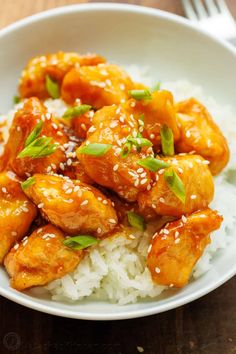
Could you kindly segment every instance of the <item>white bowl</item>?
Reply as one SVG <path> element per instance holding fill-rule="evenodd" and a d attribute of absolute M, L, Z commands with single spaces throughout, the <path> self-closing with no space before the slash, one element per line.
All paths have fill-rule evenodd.
<path fill-rule="evenodd" d="M 143 66 L 150 65 L 152 75 L 160 80 L 170 81 L 185 78 L 195 84 L 203 86 L 207 94 L 211 95 L 221 104 L 230 104 L 236 113 L 236 103 L 235 99 L 236 81 L 232 78 L 236 70 L 236 51 L 229 45 L 219 41 L 201 31 L 184 19 L 174 15 L 153 9 L 135 6 L 112 4 L 83 4 L 54 9 L 22 20 L 0 31 L 0 106 L 1 112 L 6 112 L 12 106 L 12 98 L 16 91 L 17 82 L 20 72 L 29 58 L 39 54 L 61 50 L 67 51 L 96 52 L 101 54 L 113 61 L 125 65 L 134 63 Z M 28 307 L 55 315 L 81 319 L 104 320 L 124 319 L 144 316 L 158 313 L 172 309 L 201 297 L 219 286 L 233 276 L 236 272 L 235 252 L 236 242 L 232 246 L 218 253 L 214 259 L 214 267 L 207 273 L 191 283 L 182 290 L 166 293 L 161 299 L 136 303 L 132 305 L 120 306 L 102 302 L 82 302 L 77 305 L 60 303 L 18 292 L 10 288 L 8 275 L 0 268 L 0 294 L 5 297 Z"/>

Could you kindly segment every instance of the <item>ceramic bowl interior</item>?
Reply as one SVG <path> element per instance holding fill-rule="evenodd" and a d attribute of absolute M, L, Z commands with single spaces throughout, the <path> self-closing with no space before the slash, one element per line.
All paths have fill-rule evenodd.
<path fill-rule="evenodd" d="M 136 64 L 142 67 L 149 66 L 151 75 L 159 81 L 171 81 L 185 78 L 195 84 L 203 86 L 207 94 L 212 96 L 221 104 L 231 104 L 236 113 L 236 80 L 233 80 L 233 75 L 236 71 L 236 55 L 233 48 L 205 34 L 180 17 L 152 9 L 128 5 L 108 4 L 91 4 L 89 5 L 77 5 L 51 10 L 23 20 L 4 29 L 0 33 L 0 112 L 7 112 L 12 105 L 12 98 L 16 92 L 19 75 L 25 64 L 31 57 L 60 50 L 66 51 L 95 52 L 102 54 L 111 61 L 124 65 Z M 103 302 L 83 302 L 76 304 L 69 304 L 54 302 L 47 298 L 33 296 L 26 293 L 19 293 L 9 287 L 9 280 L 4 270 L 0 268 L 0 294 L 14 301 L 37 310 L 61 316 L 84 319 L 103 320 L 133 318 L 162 312 L 176 307 L 196 299 L 214 289 L 231 277 L 236 273 L 236 266 L 235 257 L 236 241 L 232 246 L 216 254 L 212 270 L 191 283 L 183 289 L 178 291 L 169 291 L 161 299 L 149 301 L 142 301 L 133 305 L 119 306 Z"/>

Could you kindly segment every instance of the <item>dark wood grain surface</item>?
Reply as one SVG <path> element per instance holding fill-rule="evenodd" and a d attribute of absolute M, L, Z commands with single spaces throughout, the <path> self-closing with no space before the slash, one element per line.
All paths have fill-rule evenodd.
<path fill-rule="evenodd" d="M 134 354 L 142 351 L 146 354 L 220 354 L 236 353 L 236 278 L 234 277 L 224 285 L 201 299 L 179 308 L 162 314 L 140 319 L 112 322 L 91 322 L 60 318 L 30 310 L 0 297 L 0 354 L 8 353 L 31 354 L 71 353 L 90 354 Z M 46 9 L 69 4 L 87 2 L 78 0 L 0 0 L 0 28 L 21 18 Z M 183 11 L 180 0 L 132 0 L 123 2 L 153 7 L 183 15 Z M 236 0 L 228 0 L 227 2 L 232 12 L 236 18 Z M 116 0 L 106 2 L 120 2 Z"/>

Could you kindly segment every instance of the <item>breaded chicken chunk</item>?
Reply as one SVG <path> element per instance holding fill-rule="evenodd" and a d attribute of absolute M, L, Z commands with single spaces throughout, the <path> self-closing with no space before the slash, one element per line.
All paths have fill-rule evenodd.
<path fill-rule="evenodd" d="M 58 170 L 60 163 L 66 161 L 66 157 L 63 151 L 59 147 L 68 141 L 68 139 L 63 130 L 53 119 L 52 115 L 48 112 L 41 102 L 36 98 L 29 98 L 24 104 L 23 108 L 18 110 L 15 115 L 13 121 L 9 134 L 10 134 L 4 150 L 4 153 L 1 159 L 0 166 L 2 171 L 7 168 L 14 171 L 19 177 L 25 177 L 35 173 L 46 173 L 49 167 L 56 172 Z M 23 157 L 18 156 L 26 147 L 27 138 L 35 131 L 36 126 L 42 122 L 41 131 L 37 138 L 47 137 L 51 138 L 49 145 L 49 149 L 55 142 L 58 146 L 55 151 L 49 154 L 45 153 L 45 157 L 41 152 L 41 157 L 36 158 L 36 152 L 40 152 L 41 147 L 43 143 L 44 138 L 31 149 L 28 149 L 31 156 Z M 36 140 L 37 136 L 34 137 Z"/>
<path fill-rule="evenodd" d="M 97 183 L 113 190 L 121 197 L 129 201 L 136 201 L 139 191 L 143 191 L 150 187 L 150 173 L 139 166 L 137 162 L 146 156 L 153 153 L 151 146 L 143 146 L 138 152 L 134 145 L 128 152 L 126 157 L 122 152 L 126 152 L 127 140 L 130 138 L 139 143 L 139 139 L 132 137 L 137 136 L 138 130 L 138 122 L 121 106 L 112 105 L 101 109 L 96 112 L 93 118 L 93 124 L 87 135 L 87 139 L 77 151 L 77 156 L 84 168 L 87 175 Z M 111 148 L 104 154 L 97 156 L 83 153 L 83 148 L 95 143 L 110 145 Z"/>
<path fill-rule="evenodd" d="M 2 263 L 4 257 L 13 245 L 24 237 L 28 231 L 32 222 L 37 214 L 37 210 L 34 204 L 26 197 L 21 188 L 20 181 L 17 177 L 13 172 L 5 172 L 0 174 L 0 227 L 1 231 L 0 240 L 0 263 Z"/>
<path fill-rule="evenodd" d="M 194 98 L 187 99 L 189 100 L 177 103 L 176 107 L 178 114 L 178 120 L 180 132 L 180 138 L 176 145 L 176 150 L 179 152 L 188 152 L 193 151 L 210 161 L 210 169 L 213 175 L 218 175 L 226 165 L 229 159 L 229 150 L 227 142 L 218 126 L 214 122 L 210 114 L 204 106 Z"/>
<path fill-rule="evenodd" d="M 111 204 L 111 201 L 105 197 L 102 193 L 95 188 L 79 181 L 71 181 L 68 177 L 48 175 L 36 174 L 34 176 L 35 183 L 31 184 L 25 191 L 26 195 L 36 204 L 37 204 L 45 218 L 68 234 L 73 235 L 78 235 L 78 233 L 92 234 L 98 237 L 101 237 L 113 230 L 117 223 L 117 216 L 115 211 Z"/>
<path fill-rule="evenodd" d="M 63 244 L 64 239 L 64 234 L 57 228 L 49 223 L 47 225 L 36 230 L 28 237 L 22 240 L 21 244 L 16 244 L 7 255 L 4 261 L 5 267 L 11 278 L 11 286 L 20 291 L 36 286 L 42 286 L 54 280 L 62 277 L 68 273 L 73 271 L 83 257 L 83 250 L 74 251 Z"/>
<path fill-rule="evenodd" d="M 158 284 L 173 286 L 179 288 L 185 286 L 188 282 L 195 264 L 202 255 L 205 248 L 210 242 L 210 238 L 209 234 L 215 230 L 219 229 L 223 219 L 217 212 L 210 209 L 205 209 L 192 214 L 179 220 L 171 222 L 154 235 L 150 246 L 147 260 L 147 264 L 152 276 L 152 279 Z"/>
<path fill-rule="evenodd" d="M 73 53 L 57 52 L 59 53 L 50 54 L 37 57 L 34 58 L 29 61 L 26 67 L 23 71 L 20 80 L 19 90 L 21 98 L 26 98 L 30 97 L 35 96 L 41 99 L 45 99 L 50 97 L 46 87 L 46 77 L 48 74 L 49 77 L 60 85 L 61 85 L 63 79 L 67 72 L 71 70 L 72 68 L 81 66 L 86 65 L 90 66 L 105 62 L 105 59 L 95 54 L 90 54 L 82 56 L 77 53 Z"/>
<path fill-rule="evenodd" d="M 83 66 L 79 68 L 74 68 L 65 76 L 62 84 L 61 93 L 63 100 L 69 104 L 73 104 L 78 97 L 84 104 L 88 104 L 97 109 L 114 104 L 119 104 L 122 100 L 126 100 L 128 97 L 128 92 L 132 87 L 133 84 L 131 79 L 126 72 L 125 72 L 116 65 L 108 64 L 100 64 L 96 66 Z"/>
<path fill-rule="evenodd" d="M 200 209 L 206 208 L 212 200 L 214 195 L 214 185 L 212 176 L 206 161 L 201 156 L 195 155 L 187 155 L 183 156 L 175 155 L 177 156 L 161 159 L 165 162 L 171 164 L 166 170 L 173 169 L 183 183 L 185 190 L 185 202 L 182 202 L 173 192 L 168 185 L 165 178 L 165 172 L 162 168 L 156 175 L 156 181 L 152 186 L 151 190 L 139 194 L 138 201 L 141 210 L 145 210 L 147 207 L 151 207 L 159 215 L 166 215 L 178 217 L 186 213 L 191 213 Z"/>

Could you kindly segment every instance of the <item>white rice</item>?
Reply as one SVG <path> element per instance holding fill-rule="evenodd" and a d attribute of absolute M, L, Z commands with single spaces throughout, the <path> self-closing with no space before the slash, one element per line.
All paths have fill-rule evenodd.
<path fill-rule="evenodd" d="M 74 271 L 60 279 L 50 283 L 45 289 L 50 292 L 53 300 L 60 301 L 73 302 L 84 299 L 92 300 L 96 299 L 109 301 L 122 305 L 136 302 L 140 299 L 157 298 L 167 287 L 155 285 L 152 281 L 150 273 L 146 265 L 147 248 L 153 233 L 150 227 L 142 234 L 131 229 L 130 233 L 135 235 L 135 239 L 128 239 L 126 234 L 118 233 L 112 238 L 103 240 L 89 252 Z M 212 261 L 217 250 L 225 248 L 232 240 L 230 236 L 236 225 L 236 217 L 232 205 L 236 205 L 236 187 L 230 179 L 230 175 L 236 172 L 236 130 L 234 117 L 230 107 L 223 107 L 216 103 L 211 96 L 207 98 L 201 87 L 195 86 L 186 81 L 162 83 L 162 87 L 170 90 L 174 95 L 176 101 L 192 97 L 199 99 L 206 106 L 213 116 L 216 122 L 221 128 L 229 143 L 231 152 L 231 159 L 227 167 L 221 175 L 215 178 L 215 197 L 211 207 L 217 210 L 225 217 L 221 229 L 211 235 L 212 242 L 206 249 L 203 255 L 196 265 L 193 272 L 193 278 L 199 277 L 212 267 Z M 57 116 L 61 116 L 67 107 L 62 100 L 46 100 L 46 107 Z M 136 81 L 141 81 L 149 85 L 152 81 L 142 74 L 135 65 L 127 69 Z M 13 117 L 13 110 L 8 116 Z"/>

